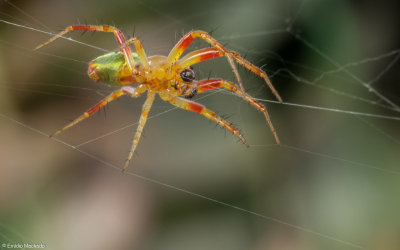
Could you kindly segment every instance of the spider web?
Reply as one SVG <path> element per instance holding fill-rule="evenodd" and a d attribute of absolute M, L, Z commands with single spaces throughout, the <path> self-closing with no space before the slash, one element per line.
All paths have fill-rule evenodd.
<path fill-rule="evenodd" d="M 399 150 L 398 129 L 399 114 L 398 97 L 394 92 L 389 95 L 378 87 L 398 63 L 400 50 L 396 48 L 374 54 L 368 54 L 341 64 L 296 29 L 308 10 L 314 6 L 312 2 L 302 1 L 285 7 L 290 13 L 274 17 L 273 27 L 246 32 L 231 30 L 232 26 L 226 24 L 212 35 L 219 40 L 228 42 L 227 47 L 237 51 L 259 66 L 265 63 L 273 65 L 264 67 L 285 100 L 282 104 L 263 96 L 269 91 L 258 78 L 240 71 L 250 94 L 266 104 L 283 142 L 280 146 L 274 144 L 262 116 L 241 100 L 222 90 L 199 96 L 197 100 L 216 110 L 233 114 L 232 120 L 243 130 L 251 145 L 250 149 L 242 149 L 242 145 L 230 144 L 232 138 L 228 134 L 224 140 L 219 136 L 222 131 L 209 129 L 202 119 L 188 114 L 175 112 L 173 108 L 161 102 L 154 107 L 138 153 L 127 175 L 194 196 L 245 214 L 247 220 L 249 215 L 266 220 L 268 227 L 278 230 L 294 229 L 296 236 L 302 232 L 311 244 L 303 243 L 302 247 L 324 246 L 329 249 L 371 249 L 372 243 L 367 240 L 370 230 L 359 233 L 349 230 L 339 233 L 351 211 L 342 203 L 364 192 L 352 193 L 348 196 L 336 190 L 346 198 L 340 199 L 335 192 L 328 192 L 328 187 L 337 187 L 340 183 L 347 187 L 371 190 L 376 184 L 388 182 L 390 187 L 398 187 L 398 157 L 395 152 Z M 98 163 L 118 170 L 124 160 L 142 103 L 141 100 L 122 100 L 113 105 L 107 113 L 108 119 L 97 116 L 58 138 L 52 139 Z M 45 124 L 28 116 L 16 118 L 13 113 L 6 110 L 0 114 L 4 121 L 45 136 L 65 123 L 65 119 L 73 118 L 111 90 L 104 87 L 85 83 L 53 82 L 34 82 L 3 82 L 1 88 L 14 93 L 61 98 L 68 103 L 82 101 L 71 108 L 68 104 L 61 112 L 71 112 L 60 117 L 60 123 L 56 126 L 47 118 Z M 113 39 L 98 35 L 91 38 L 70 35 L 77 39 L 67 38 L 69 43 L 59 46 L 68 51 L 74 49 L 69 42 L 75 42 L 89 47 L 91 56 L 72 56 L 59 50 L 48 53 L 51 49 L 32 53 L 31 49 L 36 43 L 19 43 L 15 37 L 0 39 L 2 49 L 15 56 L 40 59 L 46 66 L 84 79 L 84 70 L 89 60 L 102 52 L 113 50 L 102 48 Z M 161 12 L 162 4 L 136 1 L 136 6 L 150 15 L 159 15 L 160 19 L 168 22 L 150 25 L 151 31 L 137 30 L 148 54 L 167 54 L 172 45 L 152 44 L 157 34 L 167 35 L 170 30 L 190 30 L 195 20 L 211 14 L 199 12 L 195 15 L 180 16 L 173 12 Z M 246 42 L 252 45 L 265 36 L 285 42 L 283 38 L 289 36 L 292 43 L 318 58 L 319 67 L 290 60 L 288 55 L 281 55 L 270 50 L 250 49 Z M 11 32 L 20 29 L 24 33 L 29 32 L 53 34 L 55 29 L 37 18 L 11 2 L 5 1 L 17 13 L 10 14 L 1 12 L 1 21 Z M 293 215 L 276 211 L 280 205 L 305 205 L 294 196 L 301 195 L 308 200 L 313 197 L 293 192 L 297 184 L 302 191 L 309 191 L 320 200 L 312 204 L 320 206 L 309 212 L 325 222 L 320 224 L 308 213 Z M 202 78 L 218 76 L 234 80 L 229 68 L 217 68 L 225 61 L 216 60 L 195 68 Z M 193 181 L 193 175 L 200 175 L 199 179 L 213 187 L 220 187 L 214 183 L 220 179 L 229 187 L 235 186 L 230 182 L 245 183 L 243 188 L 237 187 L 232 191 L 240 194 L 230 197 L 225 192 L 208 189 L 198 182 L 193 185 L 185 181 L 183 175 Z M 324 213 L 327 208 L 323 203 L 332 199 L 322 199 L 313 188 L 322 188 L 322 196 L 334 195 L 331 205 L 339 210 L 340 222 L 336 224 Z M 264 182 L 274 182 L 274 176 L 282 181 L 277 186 L 285 191 L 274 190 L 280 195 L 290 194 L 291 202 L 278 202 L 283 197 L 273 196 Z M 128 112 L 112 115 L 124 106 L 137 109 L 122 124 L 113 120 L 120 121 Z M 371 136 L 364 143 L 376 143 L 370 147 L 362 147 L 366 151 L 352 149 L 363 136 Z M 383 194 L 396 197 L 395 188 L 390 192 L 386 189 L 381 189 L 372 195 L 376 198 Z M 373 225 L 375 221 L 358 218 L 346 221 L 362 223 L 363 227 Z M 380 67 L 366 81 L 365 66 Z M 158 132 L 165 123 L 167 128 L 176 127 L 178 131 L 166 130 L 172 136 L 164 136 Z M 251 193 L 260 203 L 253 205 L 247 203 L 244 197 Z M 247 178 L 240 178 L 241 166 L 255 169 L 246 173 Z M 276 198 L 263 200 L 257 188 Z M 291 94 L 286 89 L 306 94 L 310 100 Z M 289 121 L 299 126 L 299 131 L 286 123 L 291 116 L 296 116 Z M 328 182 L 335 181 L 339 184 L 321 185 L 319 178 Z M 152 154 L 157 154 L 161 160 L 147 161 Z M 91 128 L 103 126 L 103 130 L 87 133 Z M 351 205 L 372 204 L 374 200 L 363 201 Z M 112 143 L 112 149 L 104 150 L 99 147 Z M 280 179 L 283 172 L 295 172 Z M 367 210 L 362 216 L 368 216 L 375 211 Z M 389 149 L 393 152 L 385 154 L 380 148 Z M 204 47 L 204 43 L 199 42 L 192 47 Z M 213 9 L 214 14 L 222 11 L 221 7 Z M 207 154 L 206 161 L 196 154 Z M 211 173 L 216 175 L 207 180 L 206 175 Z M 205 171 L 195 172 L 196 168 L 205 168 Z M 350 185 L 352 177 L 356 179 L 354 186 Z M 277 204 L 262 204 L 271 200 Z M 259 167 L 266 168 L 274 173 L 267 172 Z M 399 203 L 393 202 L 393 207 L 399 207 Z M 30 64 L 20 66 L 21 71 Z M 225 171 L 238 171 L 234 175 Z M 283 182 L 287 178 L 289 189 Z M 215 27 L 198 27 L 207 30 Z M 193 133 L 202 135 L 194 137 L 190 137 Z M 190 121 L 189 129 L 183 130 Z M 243 195 L 243 189 L 250 191 Z M 234 160 L 221 161 L 219 158 Z M 237 153 L 241 157 L 231 157 Z M 44 40 L 42 35 L 38 43 Z M 257 176 L 264 174 L 265 178 Z"/>

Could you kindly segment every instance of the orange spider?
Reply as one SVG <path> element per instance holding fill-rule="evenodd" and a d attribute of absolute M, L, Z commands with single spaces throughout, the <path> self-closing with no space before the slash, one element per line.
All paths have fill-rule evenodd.
<path fill-rule="evenodd" d="M 120 51 L 108 53 L 98 57 L 89 63 L 88 73 L 90 78 L 96 82 L 100 81 L 108 85 L 120 87 L 76 119 L 61 129 L 50 135 L 50 137 L 54 136 L 73 126 L 94 113 L 100 108 L 123 95 L 128 95 L 132 97 L 137 97 L 147 91 L 147 98 L 143 106 L 139 122 L 128 157 L 122 170 L 126 170 L 138 144 L 156 93 L 164 100 L 177 107 L 200 114 L 220 125 L 235 135 L 248 147 L 247 142 L 238 130 L 222 118 L 202 105 L 189 100 L 196 94 L 219 88 L 224 88 L 240 96 L 264 114 L 277 143 L 280 143 L 265 106 L 246 93 L 243 88 L 238 72 L 235 66 L 234 61 L 263 78 L 277 99 L 282 102 L 281 98 L 272 85 L 265 72 L 240 56 L 237 52 L 226 49 L 219 42 L 204 31 L 192 31 L 183 36 L 173 48 L 167 57 L 163 56 L 155 56 L 147 57 L 140 41 L 134 37 L 127 41 L 121 31 L 114 27 L 107 25 L 72 25 L 49 40 L 35 48 L 35 51 L 61 37 L 70 31 L 81 30 L 111 32 L 115 35 L 120 47 Z M 239 86 L 223 79 L 206 79 L 195 82 L 195 74 L 191 65 L 214 58 L 223 56 L 227 58 L 239 83 Z M 195 38 L 202 39 L 214 47 L 197 50 L 189 53 L 181 58 L 182 54 Z M 132 53 L 130 47 L 132 43 L 137 53 Z M 129 86 L 137 83 L 137 87 Z"/>

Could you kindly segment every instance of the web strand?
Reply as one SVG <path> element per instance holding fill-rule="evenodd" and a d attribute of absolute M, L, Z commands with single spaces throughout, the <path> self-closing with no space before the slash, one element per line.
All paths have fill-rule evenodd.
<path fill-rule="evenodd" d="M 130 172 L 126 174 L 143 180 L 152 183 L 181 192 L 228 207 L 273 222 L 323 238 L 327 239 L 349 246 L 360 249 L 366 249 L 365 247 L 302 227 L 268 216 L 208 197 L 168 184 L 143 176 Z M 319 88 L 325 88 L 325 87 L 314 84 L 320 80 L 327 74 L 343 71 L 360 83 L 369 90 L 370 90 L 381 100 L 390 105 L 392 110 L 400 111 L 399 107 L 387 98 L 369 86 L 379 79 L 398 61 L 399 52 L 390 64 L 375 78 L 368 83 L 363 81 L 346 69 L 352 65 L 348 64 L 341 66 L 332 59 L 320 51 L 311 44 L 309 44 L 311 49 L 335 65 L 337 69 L 323 73 L 320 79 L 313 81 L 308 81 L 310 85 Z M 306 105 L 285 102 L 281 104 L 283 105 L 346 114 L 353 115 L 357 117 L 359 116 L 398 121 L 400 117 L 365 113 L 353 111 Z M 76 151 L 113 169 L 120 170 L 120 168 L 102 159 L 79 148 L 86 144 L 123 130 L 136 124 L 137 123 L 133 123 L 93 139 L 74 146 L 56 138 L 51 138 L 55 141 L 75 150 Z M 382 169 L 370 165 L 352 161 L 288 145 L 282 145 L 283 148 L 317 156 L 342 161 L 351 164 L 378 170 L 392 174 L 399 175 L 399 172 Z M 381 107 L 389 107 L 384 104 L 369 100 L 332 89 L 326 88 L 335 93 L 339 95 L 347 96 L 356 100 L 369 103 Z M 4 114 L 0 114 L 1 117 L 43 136 L 47 136 L 47 134 L 28 125 L 20 122 Z M 278 29 L 269 31 L 250 33 L 247 37 L 276 34 L 286 32 L 287 30 Z M 179 19 L 166 15 L 162 12 L 140 1 L 135 1 L 143 6 L 151 10 L 163 15 L 177 23 L 182 23 Z M 35 31 L 51 35 L 55 35 L 51 32 L 45 32 L 28 26 L 17 24 L 2 20 L 0 22 Z M 301 12 L 306 1 L 302 1 L 301 5 L 292 21 L 288 26 L 289 30 Z M 108 52 L 107 50 L 71 39 L 72 38 L 62 37 L 65 39 L 82 44 L 101 51 Z M 363 121 L 382 134 L 386 134 L 389 139 L 398 143 L 394 138 L 364 120 Z M 175 109 L 174 108 L 156 114 L 149 118 L 160 116 Z M 239 35 L 237 36 L 228 36 L 228 39 L 238 39 L 247 35 Z M 279 102 L 263 99 L 257 99 L 264 102 L 277 103 Z M 296 80 L 295 75 L 288 71 L 289 75 Z M 256 147 L 269 146 L 267 145 L 252 145 Z M 304 78 L 301 82 L 308 82 Z M 28 13 L 26 16 L 30 17 L 34 20 Z M 302 43 L 308 43 L 305 39 Z M 42 94 L 53 94 L 51 93 L 39 93 Z M 45 29 L 49 28 L 42 25 Z M 367 61 L 367 59 L 358 62 Z M 40 21 L 36 20 L 39 25 Z"/>
<path fill-rule="evenodd" d="M 356 117 L 358 118 L 370 127 L 382 135 L 398 145 L 400 145 L 400 141 L 396 139 L 392 136 L 377 127 L 370 122 L 369 122 L 363 118 L 361 117 Z"/>
<path fill-rule="evenodd" d="M 57 34 L 50 32 L 48 32 L 34 28 L 27 26 L 10 22 L 0 19 L 0 22 L 18 27 L 34 31 L 41 33 L 47 34 L 53 36 L 57 35 Z M 69 37 L 67 37 L 61 36 L 60 38 L 74 42 L 79 44 L 84 45 L 91 48 L 96 49 L 100 51 L 106 52 L 110 52 L 110 51 L 99 47 L 75 40 Z"/>
<path fill-rule="evenodd" d="M 11 6 L 18 11 L 32 20 L 41 26 L 49 31 L 53 32 L 49 27 L 39 20 L 31 15 L 27 13 L 23 10 L 9 1 L 10 0 L 5 0 L 3 1 L 7 3 L 7 4 Z"/>
<path fill-rule="evenodd" d="M 358 82 L 363 86 L 369 91 L 373 93 L 382 100 L 390 105 L 400 112 L 400 107 L 383 95 L 368 84 L 363 81 L 358 77 L 352 73 L 347 69 L 344 69 L 343 71 Z M 338 63 L 328 56 L 321 51 L 306 40 L 300 36 L 296 34 L 292 34 L 295 38 L 311 49 L 322 57 L 326 60 L 333 64 L 335 66 L 339 68 L 341 67 Z"/>
<path fill-rule="evenodd" d="M 206 200 L 240 211 L 245 213 L 250 214 L 269 221 L 290 227 L 291 228 L 301 231 L 323 238 L 343 244 L 354 248 L 366 250 L 366 248 L 357 244 L 348 241 L 342 240 L 332 236 L 328 235 L 306 228 L 272 217 L 268 216 L 239 207 L 232 204 L 220 201 L 200 194 L 165 183 L 154 179 L 137 174 L 132 172 L 126 172 L 127 175 L 133 176 L 139 179 L 171 189 L 178 191 Z M 72 149 L 107 166 L 119 171 L 122 169 L 119 167 L 83 150 L 54 137 L 51 138 L 51 139 Z M 46 133 L 27 125 L 8 116 L 0 112 L 0 115 L 2 118 L 17 124 L 23 127 L 43 136 L 48 137 Z"/>

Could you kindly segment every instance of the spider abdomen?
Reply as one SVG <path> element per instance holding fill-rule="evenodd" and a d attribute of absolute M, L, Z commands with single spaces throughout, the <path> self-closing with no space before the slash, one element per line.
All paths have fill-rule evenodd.
<path fill-rule="evenodd" d="M 101 82 L 113 86 L 118 86 L 135 83 L 138 80 L 133 76 L 129 70 L 122 52 L 111 52 L 96 58 L 89 63 L 88 73 L 90 78 L 97 82 Z M 140 67 L 140 59 L 136 53 L 131 53 L 135 61 L 135 67 Z"/>

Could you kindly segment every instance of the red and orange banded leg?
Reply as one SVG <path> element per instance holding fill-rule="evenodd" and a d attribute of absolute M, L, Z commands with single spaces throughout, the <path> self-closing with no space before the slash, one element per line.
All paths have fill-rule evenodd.
<path fill-rule="evenodd" d="M 126 170 L 138 144 L 141 137 L 142 132 L 147 120 L 148 115 L 155 97 L 155 92 L 149 90 L 148 93 L 147 98 L 144 104 L 143 104 L 141 116 L 139 120 L 139 122 L 133 141 L 128 157 L 122 170 L 122 172 Z"/>
<path fill-rule="evenodd" d="M 135 88 L 131 87 L 121 87 L 123 88 L 114 91 L 103 99 L 90 109 L 77 118 L 73 121 L 65 126 L 61 129 L 57 131 L 50 135 L 50 137 L 56 136 L 57 135 L 61 133 L 85 119 L 89 117 L 102 107 L 106 105 L 110 102 L 122 96 L 123 95 L 129 95 L 133 97 L 138 97 L 141 93 L 142 92 L 138 92 Z"/>
<path fill-rule="evenodd" d="M 176 67 L 180 69 L 183 69 L 197 63 L 207 60 L 215 58 L 224 56 L 223 53 L 218 50 L 214 48 L 204 48 L 206 49 L 202 49 L 191 52 L 187 54 L 183 57 L 177 62 Z"/>
<path fill-rule="evenodd" d="M 273 125 L 266 108 L 265 106 L 246 93 L 240 90 L 234 83 L 227 81 L 223 79 L 207 79 L 209 80 L 204 80 L 197 82 L 197 93 L 199 93 L 219 88 L 224 88 L 236 94 L 244 99 L 248 102 L 253 106 L 263 113 L 266 119 L 271 131 L 272 132 L 277 143 L 277 144 L 281 144 L 276 131 Z"/>
<path fill-rule="evenodd" d="M 214 47 L 224 55 L 227 59 L 238 82 L 243 91 L 244 90 L 242 82 L 240 76 L 231 56 L 228 50 L 223 47 L 217 40 L 212 37 L 206 32 L 197 30 L 199 31 L 192 31 L 188 33 L 183 37 L 178 42 L 171 51 L 168 56 L 168 62 L 170 66 L 177 62 L 182 54 L 191 43 L 197 37 L 202 39 Z"/>
<path fill-rule="evenodd" d="M 123 45 L 123 47 L 129 46 L 129 45 L 133 44 L 138 55 L 140 60 L 140 62 L 143 66 L 145 70 L 148 70 L 150 66 L 149 65 L 145 51 L 142 44 L 138 38 L 134 37 L 126 41 Z"/>
<path fill-rule="evenodd" d="M 199 31 L 192 31 L 188 33 L 183 37 L 178 42 L 171 51 L 168 56 L 168 62 L 170 66 L 177 62 L 182 54 L 195 38 L 199 38 L 202 39 L 211 45 L 223 54 L 223 56 L 226 56 L 232 68 L 239 83 L 241 89 L 244 93 L 244 89 L 242 84 L 237 70 L 232 60 L 233 59 L 239 64 L 251 71 L 258 76 L 262 77 L 278 100 L 282 103 L 282 100 L 280 96 L 273 86 L 266 73 L 262 70 L 256 66 L 246 60 L 242 57 L 236 52 L 227 49 L 222 46 L 216 39 L 212 37 L 206 32 L 197 30 Z"/>
<path fill-rule="evenodd" d="M 247 147 L 249 146 L 246 140 L 240 132 L 239 130 L 234 127 L 229 123 L 219 116 L 212 111 L 200 104 L 180 97 L 174 96 L 164 95 L 160 92 L 160 97 L 164 100 L 169 102 L 175 106 L 179 107 L 179 108 L 194 112 L 200 114 L 204 116 L 210 120 L 215 122 L 219 125 L 223 127 L 239 138 Z"/>
<path fill-rule="evenodd" d="M 132 73 L 133 71 L 134 73 L 134 65 L 135 65 L 133 56 L 132 55 L 130 47 L 126 46 L 122 46 L 125 44 L 126 40 L 122 32 L 118 29 L 112 26 L 106 25 L 71 25 L 73 26 L 69 26 L 63 31 L 54 36 L 46 42 L 36 47 L 34 50 L 37 50 L 44 46 L 45 46 L 57 39 L 63 36 L 67 33 L 71 31 L 78 30 L 99 31 L 104 32 L 112 32 L 115 36 L 117 40 L 118 44 L 119 44 L 124 55 L 124 57 Z"/>

